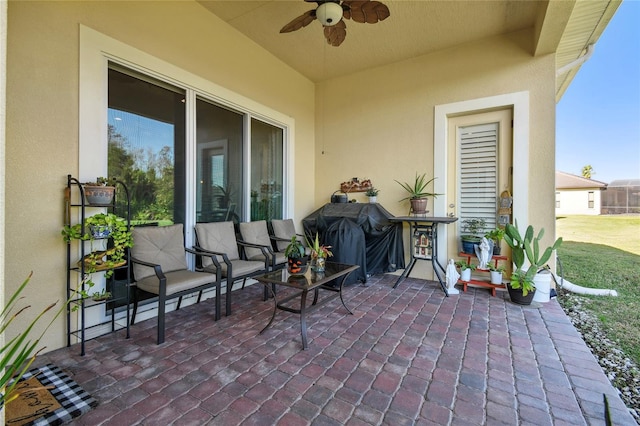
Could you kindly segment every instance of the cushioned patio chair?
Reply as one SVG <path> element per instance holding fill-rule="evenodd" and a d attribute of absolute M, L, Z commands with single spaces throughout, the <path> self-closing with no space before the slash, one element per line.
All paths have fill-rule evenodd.
<path fill-rule="evenodd" d="M 165 312 L 167 300 L 178 298 L 177 310 L 183 297 L 192 293 L 199 292 L 198 303 L 203 290 L 215 287 L 215 320 L 220 319 L 221 275 L 220 268 L 213 273 L 209 272 L 200 272 L 189 270 L 186 257 L 188 252 L 194 255 L 201 254 L 194 250 L 185 248 L 184 241 L 183 224 L 178 224 L 169 226 L 132 228 L 133 246 L 131 250 L 131 260 L 134 272 L 136 288 L 134 295 L 134 303 L 131 324 L 134 324 L 141 291 L 158 296 L 158 312 L 157 343 L 162 344 L 165 339 Z M 211 263 L 218 263 L 217 259 L 209 257 Z"/>
<path fill-rule="evenodd" d="M 290 242 L 292 237 L 295 236 L 305 247 L 306 254 L 308 255 L 310 251 L 308 247 L 307 247 L 305 235 L 297 233 L 292 219 L 274 219 L 270 221 L 271 233 L 271 239 L 274 245 L 274 249 L 279 252 L 284 252 Z"/>
<path fill-rule="evenodd" d="M 283 252 L 274 250 L 271 237 L 269 233 L 266 221 L 262 220 L 250 222 L 240 222 L 239 229 L 242 241 L 253 245 L 253 247 L 246 247 L 245 251 L 248 260 L 262 260 L 267 256 L 271 271 L 280 268 L 286 267 L 287 259 Z M 267 252 L 267 254 L 261 249 L 264 248 Z"/>
<path fill-rule="evenodd" d="M 237 240 L 233 221 L 221 222 L 199 223 L 195 225 L 196 241 L 195 250 L 215 256 L 219 263 L 222 276 L 226 281 L 226 315 L 231 315 L 231 294 L 234 282 L 243 279 L 243 289 L 247 278 L 267 272 L 269 268 L 269 258 L 268 253 L 264 248 L 241 242 Z M 247 260 L 242 258 L 241 253 L 249 248 L 256 249 L 262 253 L 262 257 L 257 260 Z M 214 264 L 209 257 L 202 257 L 202 270 L 214 272 L 218 269 L 218 265 Z"/>

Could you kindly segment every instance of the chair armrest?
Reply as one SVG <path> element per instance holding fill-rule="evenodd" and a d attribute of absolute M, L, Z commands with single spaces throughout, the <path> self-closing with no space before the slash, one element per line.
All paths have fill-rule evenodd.
<path fill-rule="evenodd" d="M 276 257 L 272 247 L 267 245 L 263 245 L 246 242 L 242 240 L 237 240 L 238 245 L 242 247 L 249 247 L 256 248 L 260 249 L 262 253 L 265 258 L 265 269 L 268 269 L 270 263 L 272 266 L 275 266 Z"/>
<path fill-rule="evenodd" d="M 148 262 L 132 257 L 130 257 L 131 262 L 134 263 L 153 268 L 156 275 L 161 281 L 166 278 L 162 270 L 161 265 Z"/>
<path fill-rule="evenodd" d="M 195 255 L 202 256 L 206 256 L 210 258 L 215 266 L 216 270 L 216 278 L 218 282 L 221 280 L 221 267 L 220 263 L 217 258 L 217 253 L 212 252 L 202 249 L 195 245 L 193 249 L 185 248 L 186 251 Z M 225 260 L 225 263 L 229 264 L 226 254 L 221 254 Z"/>

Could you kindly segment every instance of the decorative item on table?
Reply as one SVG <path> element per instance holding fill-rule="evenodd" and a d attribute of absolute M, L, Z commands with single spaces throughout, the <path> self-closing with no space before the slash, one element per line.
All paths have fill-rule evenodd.
<path fill-rule="evenodd" d="M 326 258 L 334 255 L 330 250 L 332 246 L 321 245 L 319 242 L 319 238 L 318 233 L 316 233 L 314 242 L 309 242 L 307 239 L 307 244 L 310 248 L 311 264 L 312 271 L 317 273 L 321 273 L 325 271 Z"/>
<path fill-rule="evenodd" d="M 428 212 L 427 207 L 428 197 L 436 198 L 439 194 L 426 191 L 427 186 L 433 182 L 436 178 L 435 177 L 429 180 L 426 179 L 426 174 L 418 175 L 416 171 L 414 183 L 402 182 L 395 180 L 408 194 L 408 196 L 399 200 L 401 202 L 407 200 L 411 201 L 410 202 L 409 216 L 413 215 L 417 216 L 424 215 Z"/>
<path fill-rule="evenodd" d="M 511 276 L 511 281 L 508 286 L 509 294 L 513 303 L 528 305 L 534 300 L 541 302 L 547 302 L 550 289 L 551 274 L 541 274 L 549 268 L 547 263 L 551 256 L 552 252 L 558 249 L 562 242 L 562 238 L 558 238 L 552 245 L 541 251 L 540 242 L 544 235 L 544 229 L 541 229 L 538 235 L 534 237 L 534 229 L 530 224 L 523 235 L 520 231 L 516 220 L 515 225 L 506 224 L 504 239 L 512 250 L 512 261 L 515 267 Z M 535 294 L 539 285 L 545 297 L 536 300 Z M 523 267 L 525 256 L 530 265 L 526 271 Z M 542 277 L 539 275 L 547 275 Z"/>
<path fill-rule="evenodd" d="M 88 182 L 83 184 L 84 195 L 89 205 L 108 205 L 112 203 L 115 192 L 115 178 L 110 178 L 98 177 L 95 182 Z"/>
<path fill-rule="evenodd" d="M 486 221 L 482 218 L 468 218 L 461 222 L 461 234 L 460 238 L 463 252 L 469 254 L 475 254 L 475 245 L 480 243 L 486 226 Z"/>
<path fill-rule="evenodd" d="M 305 247 L 297 240 L 296 236 L 292 236 L 291 241 L 285 249 L 284 253 L 287 258 L 287 271 L 292 275 L 304 275 L 308 268 L 308 259 L 305 254 Z"/>

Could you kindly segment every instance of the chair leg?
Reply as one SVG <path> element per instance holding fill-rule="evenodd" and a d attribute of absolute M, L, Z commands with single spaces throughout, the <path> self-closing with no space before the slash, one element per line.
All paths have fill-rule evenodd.
<path fill-rule="evenodd" d="M 202 289 L 200 292 L 199 290 L 197 301 L 196 303 L 200 303 L 203 292 Z"/>
<path fill-rule="evenodd" d="M 157 344 L 162 344 L 165 339 L 165 319 L 166 297 L 164 294 L 160 294 L 158 302 L 159 303 L 158 308 L 158 314 L 157 337 Z"/>
<path fill-rule="evenodd" d="M 181 305 L 182 300 L 182 296 L 181 295 L 178 299 L 177 306 L 176 305 L 176 310 L 179 310 Z"/>
<path fill-rule="evenodd" d="M 226 302 L 225 316 L 226 315 L 227 316 L 231 315 L 231 295 L 233 287 L 233 281 L 231 281 L 227 280 Z"/>
<path fill-rule="evenodd" d="M 221 312 L 221 300 L 220 302 L 221 296 L 221 285 L 219 281 L 216 286 L 216 290 L 215 311 L 215 321 L 216 321 L 220 320 Z"/>
<path fill-rule="evenodd" d="M 138 305 L 138 296 L 139 290 L 136 288 L 134 292 L 133 309 L 132 313 L 131 320 L 130 324 L 133 325 L 135 324 L 135 319 L 137 311 Z"/>

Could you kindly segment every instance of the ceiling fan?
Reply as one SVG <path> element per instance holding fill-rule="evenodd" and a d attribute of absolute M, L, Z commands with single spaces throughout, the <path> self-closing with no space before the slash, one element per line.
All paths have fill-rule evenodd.
<path fill-rule="evenodd" d="M 324 34 L 328 43 L 333 46 L 339 46 L 344 40 L 346 36 L 346 25 L 343 18 L 352 20 L 359 23 L 376 23 L 385 19 L 391 15 L 387 6 L 380 2 L 375 0 L 344 0 L 341 2 L 338 0 L 304 0 L 307 2 L 314 2 L 318 4 L 317 8 L 306 12 L 285 25 L 279 32 L 284 33 L 295 31 L 308 25 L 316 19 L 320 21 L 324 27 Z"/>

